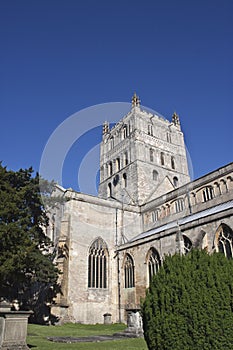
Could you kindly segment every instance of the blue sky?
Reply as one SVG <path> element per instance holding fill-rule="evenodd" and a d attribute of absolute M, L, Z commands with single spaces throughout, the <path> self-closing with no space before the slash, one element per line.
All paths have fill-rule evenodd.
<path fill-rule="evenodd" d="M 38 171 L 42 153 L 49 137 L 61 123 L 74 113 L 93 105 L 111 102 L 130 102 L 132 94 L 136 91 L 142 100 L 142 104 L 156 110 L 169 120 L 175 110 L 179 115 L 194 169 L 194 178 L 199 177 L 232 161 L 233 135 L 233 0 L 227 0 L 162 0 L 129 1 L 59 0 L 0 0 L 0 40 L 1 44 L 0 65 L 0 113 L 1 117 L 0 158 L 7 167 L 14 170 L 31 166 Z M 65 162 L 63 186 L 75 188 L 77 167 L 82 157 L 101 137 L 93 134 L 85 137 L 77 148 L 73 147 Z"/>

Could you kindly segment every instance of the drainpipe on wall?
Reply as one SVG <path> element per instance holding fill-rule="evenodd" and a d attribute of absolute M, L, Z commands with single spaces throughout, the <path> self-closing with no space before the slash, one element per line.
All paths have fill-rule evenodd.
<path fill-rule="evenodd" d="M 122 322 L 121 317 L 121 298 L 120 281 L 120 262 L 119 251 L 116 252 L 117 262 L 117 275 L 118 293 L 118 309 L 119 315 L 118 313 L 119 319 L 119 323 L 121 323 Z M 115 216 L 115 235 L 116 235 L 115 239 L 116 249 L 118 246 L 118 210 L 116 207 Z"/>
<path fill-rule="evenodd" d="M 120 281 L 120 263 L 119 252 L 117 252 L 117 261 L 118 277 L 118 302 L 119 318 L 119 323 L 121 323 L 122 322 L 121 317 L 121 296 Z"/>

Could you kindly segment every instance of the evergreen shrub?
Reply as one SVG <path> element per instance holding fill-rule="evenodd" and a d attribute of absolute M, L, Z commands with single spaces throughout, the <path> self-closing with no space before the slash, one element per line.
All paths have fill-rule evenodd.
<path fill-rule="evenodd" d="M 165 257 L 163 265 L 158 272 L 153 278 L 142 305 L 142 313 L 144 333 L 145 338 L 149 350 L 201 350 L 205 349 L 214 350 L 220 350 L 233 349 L 233 259 L 228 259 L 221 253 L 214 253 L 210 255 L 205 251 L 197 250 L 193 249 L 188 255 L 181 255 L 177 254 Z"/>

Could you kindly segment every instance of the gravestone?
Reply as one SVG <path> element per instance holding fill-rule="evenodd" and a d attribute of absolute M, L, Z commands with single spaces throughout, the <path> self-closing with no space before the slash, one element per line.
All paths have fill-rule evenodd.
<path fill-rule="evenodd" d="M 104 324 L 112 324 L 112 315 L 110 313 L 106 313 L 102 316 L 104 316 Z"/>
<path fill-rule="evenodd" d="M 127 327 L 125 331 L 124 331 L 128 336 L 143 337 L 143 331 L 142 318 L 140 313 L 140 309 L 127 309 Z"/>
<path fill-rule="evenodd" d="M 5 301 L 1 301 L 0 304 L 0 350 L 27 350 L 29 349 L 26 342 L 28 319 L 32 312 L 28 311 L 11 311 L 11 304 Z"/>

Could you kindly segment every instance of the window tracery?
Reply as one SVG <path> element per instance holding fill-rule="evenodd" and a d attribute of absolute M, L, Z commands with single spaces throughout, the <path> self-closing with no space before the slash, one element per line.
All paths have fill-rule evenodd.
<path fill-rule="evenodd" d="M 159 208 L 155 209 L 152 213 L 152 222 L 155 222 L 159 220 L 160 209 Z"/>
<path fill-rule="evenodd" d="M 184 253 L 185 255 L 189 253 L 189 252 L 192 248 L 192 243 L 191 241 L 187 236 L 183 235 L 184 245 Z"/>
<path fill-rule="evenodd" d="M 148 259 L 148 269 L 149 277 L 149 281 L 150 283 L 153 277 L 158 271 L 161 265 L 161 260 L 159 254 L 156 249 L 152 248 L 149 250 Z"/>
<path fill-rule="evenodd" d="M 131 288 L 135 287 L 134 269 L 134 266 L 132 257 L 128 254 L 126 254 L 126 256 L 124 266 L 124 270 L 125 284 L 125 288 Z"/>
<path fill-rule="evenodd" d="M 207 186 L 209 187 L 205 187 L 202 192 L 203 196 L 203 201 L 205 202 L 209 200 L 213 199 L 214 195 L 213 187 L 211 186 Z"/>
<path fill-rule="evenodd" d="M 176 213 L 180 212 L 184 210 L 184 200 L 181 198 L 180 198 L 176 200 L 175 203 L 175 207 Z"/>
<path fill-rule="evenodd" d="M 88 287 L 91 288 L 96 288 L 100 289 L 107 288 L 107 262 L 108 252 L 106 243 L 100 238 L 97 238 L 92 244 L 89 250 L 88 265 Z"/>
<path fill-rule="evenodd" d="M 216 235 L 216 239 L 215 246 L 216 244 L 216 249 L 218 252 L 222 252 L 227 258 L 232 258 L 233 256 L 233 233 L 231 229 L 228 225 L 224 224 L 221 224 L 217 231 Z"/>

